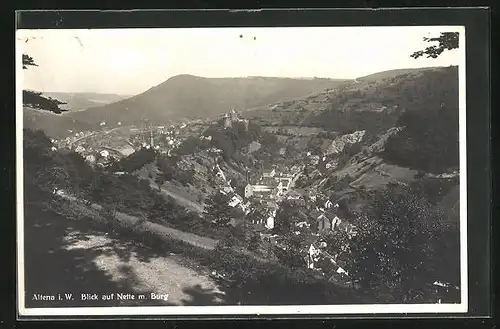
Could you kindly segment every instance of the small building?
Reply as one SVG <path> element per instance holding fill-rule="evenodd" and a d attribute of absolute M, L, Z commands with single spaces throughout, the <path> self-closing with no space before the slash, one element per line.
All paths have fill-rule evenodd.
<path fill-rule="evenodd" d="M 331 230 L 332 228 L 332 220 L 331 220 L 324 214 L 322 214 L 317 217 L 317 227 L 318 231 L 322 231 Z"/>
<path fill-rule="evenodd" d="M 233 208 L 237 206 L 239 203 L 240 205 L 241 200 L 235 196 L 233 196 L 229 202 L 229 206 L 233 207 Z"/>
<path fill-rule="evenodd" d="M 245 187 L 244 193 L 244 197 L 247 198 L 251 197 L 252 195 L 253 197 L 253 185 L 249 184 L 248 183 Z"/>
<path fill-rule="evenodd" d="M 96 159 L 94 155 L 87 155 L 89 156 L 85 156 L 87 157 L 85 158 L 87 162 L 91 163 L 95 163 Z"/>
<path fill-rule="evenodd" d="M 135 149 L 129 145 L 126 145 L 120 149 L 119 150 L 119 151 L 122 155 L 126 157 L 134 153 L 135 153 Z"/>
<path fill-rule="evenodd" d="M 265 227 L 269 229 L 273 229 L 274 227 L 274 221 L 275 217 L 272 215 L 271 215 L 267 218 L 266 222 Z"/>
<path fill-rule="evenodd" d="M 271 178 L 275 176 L 276 172 L 274 168 L 270 168 L 268 169 L 264 169 L 262 175 L 265 178 Z"/>

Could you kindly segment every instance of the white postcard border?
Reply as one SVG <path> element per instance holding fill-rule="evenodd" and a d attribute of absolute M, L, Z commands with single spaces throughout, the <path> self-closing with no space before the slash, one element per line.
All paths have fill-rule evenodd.
<path fill-rule="evenodd" d="M 413 314 L 466 313 L 468 309 L 467 225 L 467 172 L 466 163 L 467 159 L 466 150 L 466 102 L 465 35 L 465 26 L 428 26 L 439 27 L 449 32 L 459 32 L 459 42 L 460 62 L 458 66 L 459 76 L 459 117 L 460 181 L 460 232 L 461 304 L 381 304 L 359 305 L 311 305 L 289 306 L 271 306 L 267 305 L 257 306 L 154 306 L 112 307 L 68 307 L 46 308 L 25 308 L 24 257 L 24 232 L 23 151 L 23 108 L 22 104 L 23 74 L 22 64 L 23 42 L 16 40 L 16 150 L 17 234 L 17 283 L 18 311 L 19 316 L 121 316 L 148 315 L 303 315 L 326 314 L 336 315 L 355 314 Z M 16 36 L 22 31 L 18 29 Z"/>

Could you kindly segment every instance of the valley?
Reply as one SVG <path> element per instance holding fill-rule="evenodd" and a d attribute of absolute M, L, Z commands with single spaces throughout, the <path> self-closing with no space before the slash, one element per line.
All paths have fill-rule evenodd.
<path fill-rule="evenodd" d="M 155 226 L 149 236 L 158 236 L 161 227 L 181 239 L 189 234 L 213 241 L 214 259 L 201 265 L 208 271 L 241 283 L 239 292 L 249 290 L 265 299 L 256 284 L 266 284 L 266 274 L 284 271 L 299 283 L 296 293 L 310 282 L 318 288 L 326 285 L 346 298 L 372 298 L 359 292 L 373 286 L 382 294 L 388 293 L 366 273 L 384 273 L 395 268 L 371 268 L 362 261 L 375 255 L 364 250 L 367 243 L 383 243 L 388 230 L 392 232 L 390 238 L 398 241 L 410 238 L 394 228 L 407 225 L 409 234 L 422 234 L 422 245 L 435 244 L 445 259 L 456 245 L 444 246 L 435 237 L 456 232 L 460 221 L 455 209 L 444 206 L 458 203 L 458 126 L 457 67 L 384 72 L 352 81 L 321 79 L 299 81 L 262 78 L 243 80 L 206 79 L 187 75 L 177 76 L 142 94 L 100 107 L 62 114 L 67 134 L 46 129 L 50 147 L 42 152 L 55 152 L 54 161 L 63 161 L 65 170 L 73 166 L 98 174 L 77 174 L 82 180 L 74 183 L 59 180 L 51 188 L 65 194 L 100 204 L 105 218 L 131 216 Z M 458 289 L 456 265 L 451 258 L 446 260 L 455 265 L 442 268 L 442 258 L 432 260 L 433 271 L 424 278 L 419 289 L 433 301 L 456 298 Z M 257 274 L 243 262 L 257 262 L 260 258 L 280 265 L 269 270 L 255 264 Z M 424 297 L 402 292 L 391 297 L 417 303 Z M 77 153 L 82 160 L 56 160 L 60 152 Z M 437 281 L 446 283 L 448 290 L 435 293 Z M 185 258 L 203 263 L 189 251 Z M 138 271 L 141 266 L 135 258 L 129 261 Z M 331 297 L 323 296 L 314 302 L 332 301 Z M 400 216 L 414 221 L 405 224 L 398 221 Z M 418 260 L 425 258 L 427 254 L 410 255 Z M 274 295 L 270 303 L 284 302 Z M 177 299 L 182 299 L 181 291 L 176 289 Z M 393 209 L 394 199 L 401 204 Z"/>

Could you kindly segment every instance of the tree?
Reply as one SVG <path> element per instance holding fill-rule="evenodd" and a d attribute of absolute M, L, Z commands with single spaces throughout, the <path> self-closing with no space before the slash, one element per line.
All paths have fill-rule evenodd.
<path fill-rule="evenodd" d="M 249 251 L 255 251 L 259 249 L 261 241 L 259 234 L 254 232 L 250 237 L 248 243 L 247 247 Z"/>
<path fill-rule="evenodd" d="M 23 105 L 32 107 L 38 109 L 47 111 L 52 112 L 56 114 L 60 114 L 67 111 L 67 110 L 60 108 L 60 105 L 67 104 L 57 100 L 49 97 L 49 98 L 42 96 L 40 92 L 38 92 L 23 90 Z M 28 69 L 29 66 L 38 66 L 32 57 L 26 54 L 22 54 L 22 61 L 23 69 Z"/>
<path fill-rule="evenodd" d="M 280 208 L 277 212 L 275 219 L 275 223 L 273 231 L 278 234 L 289 234 L 293 227 L 295 223 L 299 221 L 299 216 L 297 210 L 292 203 L 287 200 L 283 202 Z"/>
<path fill-rule="evenodd" d="M 230 249 L 236 245 L 237 241 L 237 240 L 231 231 L 227 231 L 224 235 L 219 241 L 216 246 L 215 251 L 218 252 Z"/>
<path fill-rule="evenodd" d="M 228 196 L 221 193 L 217 191 L 207 202 L 205 212 L 208 216 L 212 218 L 215 223 L 220 226 L 227 226 L 235 214 L 234 209 L 228 204 L 230 200 Z"/>
<path fill-rule="evenodd" d="M 394 186 L 374 195 L 372 202 L 365 208 L 366 216 L 358 227 L 358 233 L 352 240 L 351 250 L 355 259 L 351 271 L 364 287 L 373 291 L 388 293 L 399 302 L 422 302 L 429 291 L 427 287 L 438 277 L 438 273 L 443 273 L 437 260 L 441 259 L 443 253 L 449 255 L 444 248 L 438 248 L 436 243 L 446 230 L 443 221 L 442 213 L 438 211 L 424 198 L 406 187 Z M 456 255 L 451 255 L 452 259 L 456 259 Z"/>
<path fill-rule="evenodd" d="M 156 163 L 156 165 L 158 169 L 158 174 L 156 178 L 156 182 L 158 185 L 162 185 L 165 181 L 170 181 L 173 179 L 175 170 L 175 161 L 168 157 L 162 156 L 158 156 Z"/>
<path fill-rule="evenodd" d="M 23 69 L 27 69 L 28 66 L 38 66 L 34 61 L 34 59 L 30 56 L 26 54 L 23 54 L 22 57 L 22 61 Z"/>
<path fill-rule="evenodd" d="M 436 58 L 440 55 L 446 50 L 450 50 L 459 48 L 459 32 L 442 32 L 439 37 L 434 37 L 430 38 L 424 37 L 424 41 L 429 42 L 436 42 L 439 44 L 430 46 L 423 50 L 417 51 L 410 55 L 411 57 L 416 59 L 420 57 L 425 55 L 429 58 Z"/>

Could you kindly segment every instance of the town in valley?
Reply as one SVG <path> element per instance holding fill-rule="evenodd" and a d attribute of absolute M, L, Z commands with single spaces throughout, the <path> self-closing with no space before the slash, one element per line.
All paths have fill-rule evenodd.
<path fill-rule="evenodd" d="M 56 103 L 63 113 L 50 113 L 41 100 L 23 103 L 24 145 L 26 291 L 76 291 L 81 286 L 97 295 L 114 292 L 118 298 L 95 301 L 100 305 L 259 305 L 414 303 L 460 303 L 458 109 L 458 67 L 454 64 L 389 70 L 350 79 L 245 77 L 241 78 L 208 78 L 186 74 L 175 76 L 139 95 L 109 98 L 101 103 L 91 103 L 97 96 L 80 95 L 83 109 L 73 105 L 77 94 L 54 93 L 54 98 L 30 90 L 33 95 Z M 25 72 L 36 70 L 43 74 L 44 67 L 27 48 Z M 90 305 L 94 300 L 92 293 L 83 300 L 57 302 L 55 296 L 47 306 Z M 49 298 L 31 294 L 31 306 Z M 132 298 L 143 293 L 150 299 Z M 49 271 L 59 266 L 57 275 Z M 409 49 L 409 56 L 420 49 Z M 29 58 L 39 66 L 30 66 Z"/>

